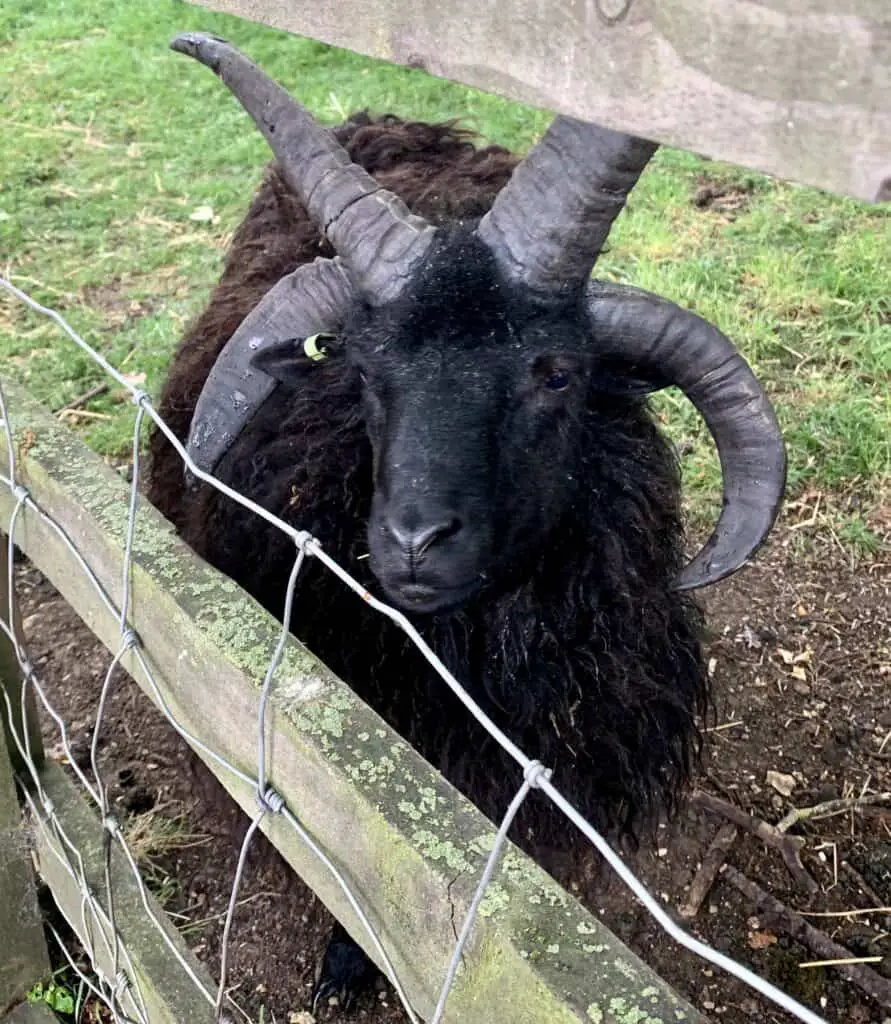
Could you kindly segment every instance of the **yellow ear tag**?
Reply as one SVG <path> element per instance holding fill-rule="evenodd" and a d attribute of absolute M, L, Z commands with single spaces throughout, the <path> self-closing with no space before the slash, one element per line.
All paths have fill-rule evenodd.
<path fill-rule="evenodd" d="M 305 339 L 303 343 L 304 354 L 312 361 L 322 361 L 328 357 L 327 350 L 323 347 L 318 346 L 319 338 L 331 337 L 331 335 L 321 334 L 316 334 Z"/>

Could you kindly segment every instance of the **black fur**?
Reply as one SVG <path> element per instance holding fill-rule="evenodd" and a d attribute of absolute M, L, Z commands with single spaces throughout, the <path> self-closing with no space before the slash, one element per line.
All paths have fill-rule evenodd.
<path fill-rule="evenodd" d="M 491 716 L 526 753 L 554 769 L 554 783 L 596 824 L 630 834 L 657 810 L 673 808 L 700 743 L 696 723 L 706 698 L 706 680 L 699 647 L 700 615 L 691 597 L 671 591 L 670 582 L 683 562 L 678 469 L 643 400 L 600 389 L 595 365 L 587 365 L 578 412 L 559 416 L 575 483 L 543 532 L 496 582 L 455 611 L 418 617 L 418 625 L 429 643 Z M 365 560 L 374 478 L 359 377 L 351 359 L 334 357 L 313 367 L 292 387 L 280 387 L 227 456 L 218 472 L 230 485 L 321 540 L 327 551 L 372 589 L 380 589 Z M 521 782 L 519 771 L 470 717 L 400 632 L 360 602 L 318 565 L 310 563 L 301 579 L 293 622 L 296 634 L 489 816 L 498 820 Z M 273 169 L 233 241 L 223 278 L 208 308 L 179 347 L 159 408 L 180 438 L 186 435 L 197 395 L 220 347 L 268 287 L 300 263 L 330 251 Z M 353 158 L 430 220 L 471 220 L 483 213 L 512 171 L 513 159 L 501 149 L 474 150 L 467 135 L 452 128 L 361 118 L 339 131 Z M 153 437 L 150 497 L 195 549 L 279 615 L 294 551 L 287 539 L 207 488 L 185 495 L 180 461 L 157 434 Z M 546 864 L 555 852 L 582 849 L 572 827 L 537 796 L 524 806 L 514 835 Z M 467 268 L 460 260 L 437 270 L 437 294 L 449 296 L 442 315 L 453 318 Z M 525 482 L 518 474 L 498 484 L 521 491 Z"/>

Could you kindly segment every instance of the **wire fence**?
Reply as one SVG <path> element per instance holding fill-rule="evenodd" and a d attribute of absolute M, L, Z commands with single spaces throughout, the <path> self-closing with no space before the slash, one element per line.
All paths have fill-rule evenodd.
<path fill-rule="evenodd" d="M 270 786 L 266 712 L 271 690 L 289 633 L 294 596 L 307 557 L 318 560 L 363 600 L 399 626 L 471 714 L 517 763 L 517 791 L 501 822 L 453 950 L 430 1024 L 444 1021 L 449 998 L 484 895 L 503 854 L 510 825 L 532 788 L 542 791 L 590 841 L 631 892 L 675 942 L 737 978 L 805 1024 L 827 1024 L 822 1018 L 731 958 L 715 950 L 680 928 L 607 842 L 554 787 L 548 767 L 526 756 L 489 718 L 442 663 L 403 614 L 373 597 L 329 556 L 309 533 L 297 530 L 197 466 L 152 405 L 149 395 L 128 380 L 56 313 L 0 277 L 0 286 L 30 308 L 54 321 L 81 350 L 130 395 L 137 408 L 132 445 L 132 473 L 123 570 L 119 594 L 110 594 L 62 527 L 39 504 L 20 481 L 11 415 L 0 381 L 0 428 L 5 434 L 9 462 L 0 475 L 0 485 L 10 490 L 15 503 L 9 523 L 0 523 L 9 540 L 8 587 L 10 609 L 14 606 L 13 551 L 22 509 L 41 518 L 65 544 L 119 626 L 119 645 L 106 671 L 93 726 L 89 773 L 80 767 L 72 751 L 66 723 L 53 706 L 28 655 L 25 640 L 12 621 L 0 623 L 15 652 L 24 682 L 17 713 L 5 692 L 6 708 L 15 745 L 31 776 L 32 792 L 26 795 L 36 824 L 53 842 L 65 870 L 80 889 L 84 922 L 89 911 L 102 925 L 85 946 L 95 971 L 92 978 L 83 971 L 57 934 L 65 956 L 81 978 L 82 989 L 105 1002 L 115 1021 L 150 1024 L 144 995 L 120 934 L 110 865 L 112 847 L 120 848 L 131 870 L 148 916 L 191 982 L 213 1010 L 214 1020 L 225 1020 L 230 933 L 248 852 L 261 823 L 270 814 L 283 820 L 329 872 L 359 920 L 412 1024 L 419 1024 L 419 1015 L 409 1000 L 383 942 L 363 907 L 362 894 L 354 892 L 344 875 L 307 832 L 282 795 Z M 134 539 L 138 529 L 138 501 L 141 472 L 141 433 L 147 419 L 153 422 L 174 447 L 190 472 L 288 535 L 294 546 L 294 561 L 287 586 L 281 630 L 263 680 L 256 725 L 257 775 L 248 775 L 187 730 L 169 708 L 130 617 Z M 124 655 L 129 655 L 169 723 L 193 748 L 252 787 L 258 806 L 241 846 L 224 925 L 218 985 L 212 991 L 193 970 L 152 909 L 144 881 L 111 808 L 99 766 L 97 753 L 107 699 Z M 28 694 L 32 693 L 60 730 L 63 749 L 79 782 L 101 816 L 103 828 L 104 902 L 89 886 L 80 853 L 43 788 L 26 728 L 16 728 L 16 721 L 26 721 Z"/>

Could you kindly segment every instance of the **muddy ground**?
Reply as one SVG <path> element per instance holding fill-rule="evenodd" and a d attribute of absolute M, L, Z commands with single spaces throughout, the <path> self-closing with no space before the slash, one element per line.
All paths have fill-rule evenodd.
<path fill-rule="evenodd" d="M 760 820 L 776 824 L 794 808 L 891 791 L 891 562 L 880 556 L 860 565 L 826 529 L 817 534 L 787 522 L 755 564 L 708 595 L 710 634 L 708 653 L 717 698 L 697 786 Z M 801 966 L 827 957 L 793 939 L 783 915 L 762 907 L 727 879 L 750 880 L 791 910 L 808 912 L 808 922 L 855 958 L 883 958 L 861 966 L 876 992 L 891 985 L 891 804 L 879 802 L 794 826 L 789 833 L 803 838 L 803 866 L 816 884 L 811 894 L 793 879 L 778 850 L 742 828 L 725 855 L 733 872 L 721 872 L 688 926 L 709 943 L 729 953 L 821 1012 L 831 1023 L 891 1024 L 891 1000 L 882 1005 L 836 968 Z M 160 838 L 146 868 L 167 909 L 185 929 L 191 946 L 216 975 L 222 923 L 238 851 L 233 819 L 216 799 L 205 799 L 216 782 L 196 770 L 185 745 L 130 681 L 122 678 L 112 691 L 101 737 L 101 768 L 119 812 L 159 837 L 159 819 L 176 821 L 173 837 Z M 331 925 L 327 913 L 310 891 L 269 851 L 251 859 L 231 942 L 232 996 L 253 1018 L 303 1024 L 314 971 Z M 41 575 L 23 563 L 19 568 L 19 589 L 30 653 L 54 701 L 68 722 L 78 756 L 87 754 L 97 697 L 110 657 Z M 602 877 L 585 898 L 615 932 L 711 1019 L 736 1024 L 791 1021 L 746 989 L 676 947 L 626 895 L 617 882 Z M 726 819 L 695 803 L 632 860 L 649 886 L 676 914 L 688 902 L 695 873 L 720 828 L 730 842 Z M 347 1018 L 336 1004 L 321 1009 L 318 1019 L 382 1024 L 406 1019 L 389 989 L 381 985 Z M 48 749 L 58 755 L 60 748 L 49 730 Z"/>

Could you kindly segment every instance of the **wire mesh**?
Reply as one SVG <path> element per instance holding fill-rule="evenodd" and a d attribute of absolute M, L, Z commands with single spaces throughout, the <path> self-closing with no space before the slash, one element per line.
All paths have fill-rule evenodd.
<path fill-rule="evenodd" d="M 289 632 L 295 591 L 307 557 L 316 559 L 368 604 L 398 625 L 471 714 L 518 764 L 518 790 L 504 816 L 459 933 L 430 1024 L 440 1024 L 486 889 L 504 852 L 509 826 L 531 789 L 540 789 L 587 838 L 637 899 L 674 941 L 740 980 L 805 1024 L 825 1024 L 822 1018 L 735 960 L 703 943 L 677 925 L 604 838 L 553 785 L 549 768 L 526 756 L 487 716 L 402 613 L 374 597 L 325 551 L 311 534 L 296 529 L 195 465 L 174 434 L 152 406 L 148 393 L 134 386 L 63 319 L 0 276 L 0 286 L 32 309 L 54 321 L 104 372 L 129 393 L 137 408 L 132 447 L 133 466 L 120 594 L 110 595 L 67 534 L 19 481 L 12 422 L 0 381 L 0 427 L 5 433 L 8 452 L 7 470 L 0 474 L 0 485 L 8 488 L 16 501 L 9 522 L 0 526 L 9 539 L 9 570 L 6 584 L 12 609 L 14 596 L 13 551 L 21 510 L 39 516 L 65 544 L 119 626 L 120 644 L 107 669 L 96 711 L 90 761 L 90 778 L 73 757 L 66 724 L 51 703 L 13 623 L 0 621 L 0 627 L 12 644 L 24 680 L 20 721 L 25 721 L 27 692 L 32 692 L 59 729 L 68 761 L 102 819 L 105 870 L 104 905 L 90 889 L 76 844 L 70 839 L 43 788 L 29 745 L 27 729 L 18 731 L 9 698 L 4 692 L 15 744 L 31 776 L 34 795 L 28 797 L 35 820 L 54 840 L 66 872 L 77 882 L 82 896 L 82 921 L 89 934 L 87 910 L 101 924 L 98 935 L 90 934 L 86 950 L 96 970 L 92 980 L 77 968 L 84 985 L 107 1005 L 115 1021 L 147 1021 L 144 996 L 117 927 L 110 861 L 113 844 L 122 850 L 140 892 L 146 913 L 192 983 L 211 1007 L 216 1020 L 224 1019 L 231 927 L 248 850 L 266 814 L 282 818 L 330 874 L 343 893 L 371 943 L 412 1024 L 419 1022 L 382 940 L 345 876 L 311 837 L 283 797 L 272 788 L 268 780 L 269 749 L 266 722 L 268 700 Z M 257 719 L 257 776 L 248 775 L 187 730 L 168 707 L 129 615 L 134 541 L 137 532 L 142 426 L 150 419 L 171 443 L 190 472 L 282 531 L 295 545 L 295 559 L 287 585 L 281 631 L 265 672 Z M 258 808 L 242 843 L 226 916 L 217 990 L 210 992 L 174 944 L 149 904 L 147 888 L 109 805 L 96 753 L 108 693 L 124 656 L 142 676 L 162 713 L 187 743 L 253 788 Z M 112 963 L 112 971 L 101 970 L 100 961 Z"/>

